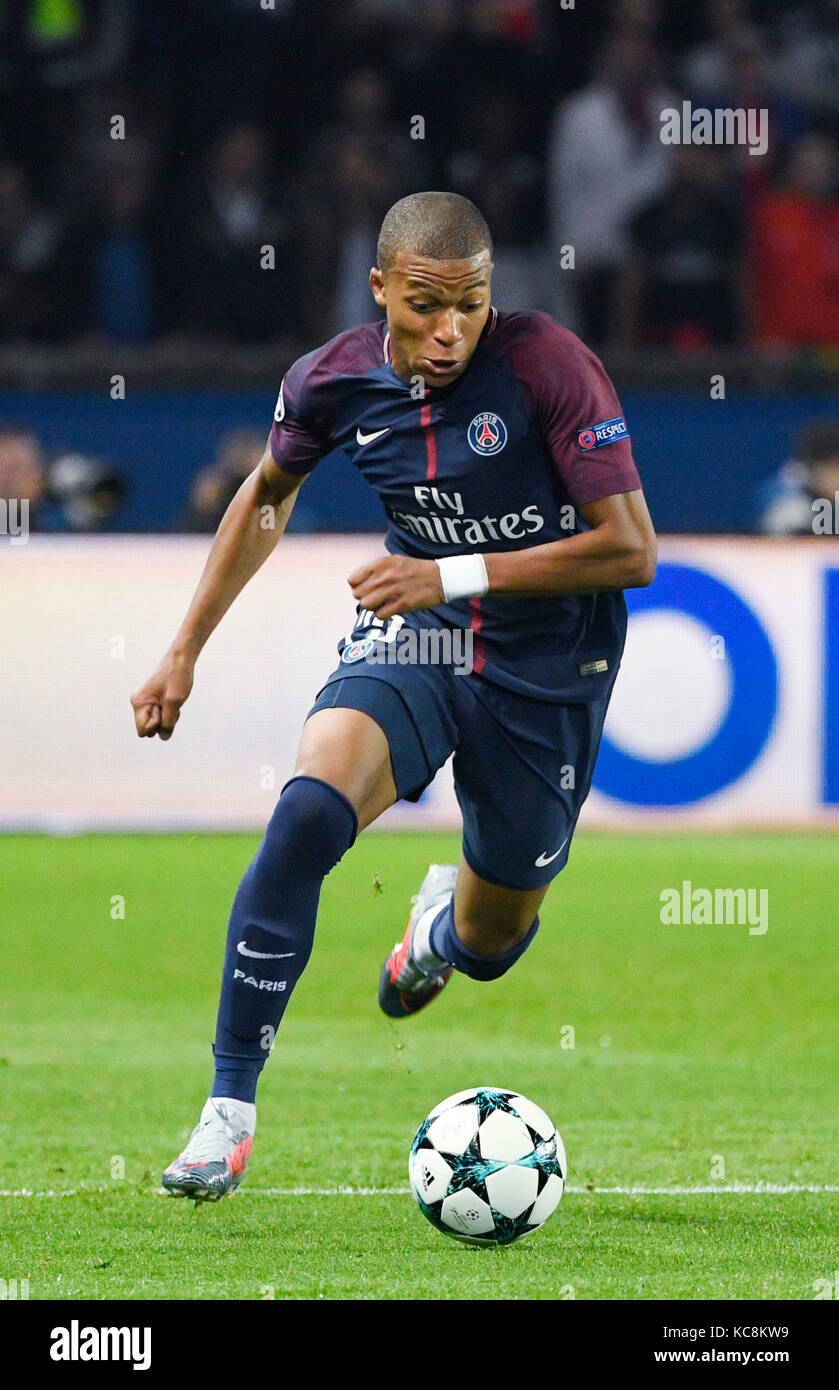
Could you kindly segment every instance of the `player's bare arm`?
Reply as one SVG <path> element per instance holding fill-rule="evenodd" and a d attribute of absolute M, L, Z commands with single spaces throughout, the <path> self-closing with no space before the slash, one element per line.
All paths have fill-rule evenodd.
<path fill-rule="evenodd" d="M 568 538 L 523 550 L 486 554 L 485 559 L 491 592 L 515 594 L 580 594 L 649 586 L 655 575 L 657 553 L 655 535 L 642 490 L 636 490 L 603 498 L 578 508 L 591 530 Z"/>
<path fill-rule="evenodd" d="M 192 687 L 195 663 L 208 638 L 240 592 L 273 551 L 288 522 L 302 478 L 279 469 L 273 462 L 268 445 L 259 465 L 241 485 L 221 521 L 194 596 L 181 627 L 157 670 L 131 698 L 138 736 L 169 739 Z"/>
<path fill-rule="evenodd" d="M 579 535 L 522 550 L 484 554 L 490 592 L 522 595 L 587 593 L 646 586 L 653 581 L 656 565 L 656 539 L 642 490 L 600 499 L 579 509 L 590 529 Z M 438 562 L 392 555 L 357 568 L 348 578 L 354 597 L 380 619 L 441 604 L 444 598 Z"/>

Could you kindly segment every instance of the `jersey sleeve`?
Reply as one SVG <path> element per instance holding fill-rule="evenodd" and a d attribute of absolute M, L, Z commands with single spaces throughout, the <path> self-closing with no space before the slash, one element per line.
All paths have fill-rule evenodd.
<path fill-rule="evenodd" d="M 611 495 L 641 489 L 641 481 L 632 456 L 629 431 L 615 390 L 599 359 L 574 335 L 542 314 L 533 316 L 537 322 L 519 353 L 521 380 L 531 400 L 536 422 L 562 483 L 573 504 L 578 507 Z"/>
<path fill-rule="evenodd" d="M 329 432 L 313 381 L 312 360 L 315 354 L 309 354 L 294 363 L 285 374 L 279 391 L 270 438 L 271 455 L 275 464 L 289 473 L 300 475 L 309 473 L 320 459 L 330 451 Z"/>

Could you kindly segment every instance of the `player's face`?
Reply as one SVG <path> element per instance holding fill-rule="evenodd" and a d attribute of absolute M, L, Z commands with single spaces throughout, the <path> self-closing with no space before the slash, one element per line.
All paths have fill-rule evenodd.
<path fill-rule="evenodd" d="M 489 251 L 467 260 L 435 260 L 409 252 L 401 252 L 392 268 L 383 274 L 377 269 L 371 271 L 370 281 L 376 303 L 386 308 L 391 340 L 392 363 L 395 370 L 407 380 L 419 375 L 430 386 L 447 386 L 464 371 L 474 351 L 489 314 L 492 264 Z"/>

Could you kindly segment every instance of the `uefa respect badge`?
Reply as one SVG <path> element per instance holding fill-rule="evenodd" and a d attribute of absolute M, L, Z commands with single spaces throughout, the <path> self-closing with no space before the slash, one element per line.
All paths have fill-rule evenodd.
<path fill-rule="evenodd" d="M 623 417 L 616 417 L 607 421 L 580 431 L 577 437 L 579 446 L 586 451 L 607 445 L 631 437 Z"/>

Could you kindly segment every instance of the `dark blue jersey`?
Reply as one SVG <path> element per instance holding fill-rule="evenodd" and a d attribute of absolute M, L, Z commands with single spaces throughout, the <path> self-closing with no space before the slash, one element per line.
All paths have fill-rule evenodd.
<path fill-rule="evenodd" d="M 516 550 L 567 538 L 585 527 L 576 509 L 594 500 L 640 488 L 621 407 L 601 363 L 577 337 L 540 312 L 500 314 L 493 308 L 474 354 L 458 380 L 442 388 L 408 382 L 391 366 L 386 322 L 354 327 L 298 360 L 285 375 L 278 399 L 270 443 L 275 464 L 293 474 L 306 474 L 329 451 L 340 448 L 379 493 L 388 523 L 385 545 L 390 552 L 431 559 L 466 553 Z M 443 605 L 411 616 L 423 623 L 472 629 L 473 675 L 541 699 L 564 701 L 597 699 L 611 682 L 623 645 L 627 615 L 621 591 L 555 596 L 487 595 Z"/>

